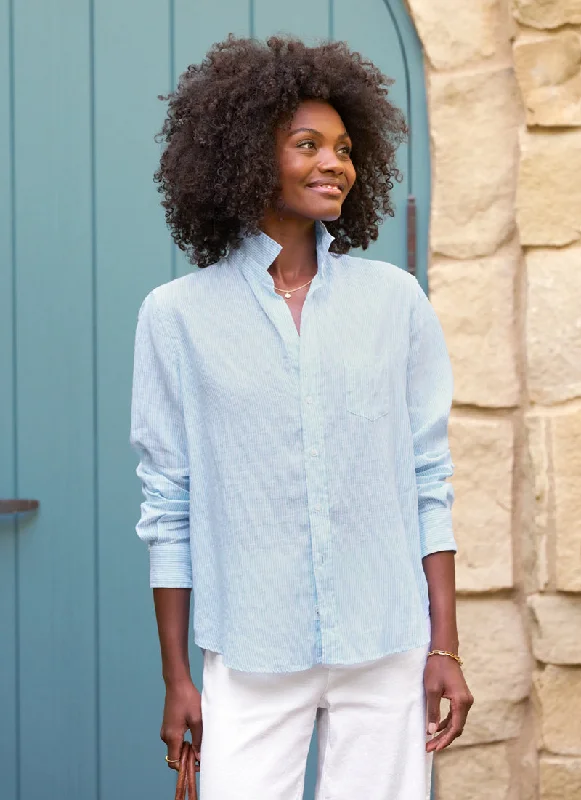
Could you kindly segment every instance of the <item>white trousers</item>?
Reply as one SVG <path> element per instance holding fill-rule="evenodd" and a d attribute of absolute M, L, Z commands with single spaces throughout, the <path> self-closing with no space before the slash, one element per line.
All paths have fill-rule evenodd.
<path fill-rule="evenodd" d="M 252 673 L 229 669 L 223 663 L 221 655 L 208 650 L 204 651 L 202 702 L 203 730 L 200 763 L 200 800 L 302 800 L 306 762 L 315 719 L 317 724 L 318 754 L 316 800 L 426 800 L 430 790 L 431 757 L 426 754 L 426 716 L 423 675 L 428 649 L 423 647 L 360 664 L 345 666 L 317 665 L 305 671 L 278 673 Z"/>

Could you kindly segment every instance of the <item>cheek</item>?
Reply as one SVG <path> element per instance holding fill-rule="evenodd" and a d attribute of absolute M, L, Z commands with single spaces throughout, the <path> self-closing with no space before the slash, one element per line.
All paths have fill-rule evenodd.
<path fill-rule="evenodd" d="M 305 163 L 305 159 L 298 157 L 293 154 L 287 154 L 280 160 L 280 170 L 281 182 L 284 188 L 288 189 L 292 189 L 292 185 L 304 179 L 305 174 L 308 174 L 308 167 Z"/>
<path fill-rule="evenodd" d="M 357 175 L 354 165 L 350 165 L 350 167 L 348 172 L 348 174 L 349 185 L 351 189 L 352 187 L 355 182 Z"/>

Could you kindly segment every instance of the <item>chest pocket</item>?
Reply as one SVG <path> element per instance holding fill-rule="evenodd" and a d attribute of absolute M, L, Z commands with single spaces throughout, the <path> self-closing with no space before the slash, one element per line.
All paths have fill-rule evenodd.
<path fill-rule="evenodd" d="M 345 401 L 347 411 L 370 420 L 375 420 L 389 413 L 390 400 L 389 395 L 388 369 L 384 360 L 378 358 L 364 361 L 356 361 L 344 360 L 345 380 Z"/>

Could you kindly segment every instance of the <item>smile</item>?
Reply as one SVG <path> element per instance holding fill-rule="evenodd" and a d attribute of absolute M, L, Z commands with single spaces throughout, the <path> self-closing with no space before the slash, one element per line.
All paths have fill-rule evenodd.
<path fill-rule="evenodd" d="M 307 187 L 308 188 L 322 194 L 326 194 L 335 196 L 339 196 L 342 194 L 342 190 L 339 186 L 335 185 L 328 184 L 320 184 Z"/>

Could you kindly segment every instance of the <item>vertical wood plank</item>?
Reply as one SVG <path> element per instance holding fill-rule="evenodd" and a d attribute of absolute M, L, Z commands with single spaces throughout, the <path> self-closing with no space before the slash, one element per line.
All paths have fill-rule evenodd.
<path fill-rule="evenodd" d="M 173 86 L 175 86 L 179 75 L 184 72 L 189 64 L 201 62 L 210 47 L 216 42 L 223 41 L 231 33 L 237 36 L 246 37 L 251 34 L 251 0 L 173 0 L 175 4 L 173 26 L 174 35 L 173 78 Z M 175 270 L 177 275 L 184 275 L 197 268 L 186 259 L 184 254 L 176 246 L 174 254 L 176 262 Z"/>
<path fill-rule="evenodd" d="M 14 474 L 15 461 L 13 383 L 13 239 L 12 230 L 13 216 L 12 199 L 13 175 L 11 167 L 13 146 L 12 135 L 12 95 L 11 91 L 12 69 L 11 8 L 10 0 L 0 0 L 0 262 L 3 266 L 0 270 L 0 368 L 2 372 L 0 383 L 0 497 L 16 497 Z M 0 516 L 0 777 L 2 795 L 5 800 L 17 800 L 17 779 L 18 753 L 16 651 L 17 647 L 16 606 L 16 523 L 14 517 Z"/>
<path fill-rule="evenodd" d="M 98 481 L 100 778 L 101 798 L 139 797 L 145 800 L 172 796 L 172 775 L 163 761 L 165 750 L 159 738 L 163 703 L 163 685 L 149 577 L 147 549 L 134 532 L 142 498 L 135 471 L 137 460 L 129 445 L 130 409 L 134 338 L 139 306 L 150 289 L 171 279 L 171 246 L 153 178 L 160 150 L 154 139 L 163 122 L 164 104 L 156 98 L 170 89 L 171 37 L 169 3 L 156 0 L 100 0 L 95 5 L 94 27 L 96 264 Z"/>
<path fill-rule="evenodd" d="M 389 7 L 398 26 L 404 45 L 404 55 L 407 65 L 409 85 L 409 113 L 410 139 L 408 143 L 411 166 L 410 181 L 410 192 L 416 198 L 417 218 L 417 239 L 416 243 L 417 259 L 416 275 L 425 292 L 428 292 L 427 270 L 429 247 L 429 230 L 431 199 L 431 171 L 428 108 L 425 83 L 423 49 L 412 20 L 402 0 L 384 0 Z"/>
<path fill-rule="evenodd" d="M 291 3 L 274 3 L 269 0 L 255 0 L 254 34 L 259 38 L 264 39 L 273 34 L 289 34 L 300 37 L 304 42 L 310 45 L 316 44 L 321 40 L 330 38 L 330 0 L 295 0 Z"/>
<path fill-rule="evenodd" d="M 351 0 L 334 0 L 334 39 L 347 41 L 350 47 L 370 59 L 388 76 L 396 80 L 390 90 L 390 100 L 406 113 L 407 105 L 407 92 L 404 63 L 401 48 L 394 25 L 384 0 L 366 0 L 364 8 L 354 6 Z M 396 212 L 394 218 L 386 218 L 380 228 L 379 238 L 365 251 L 358 249 L 352 251 L 354 255 L 391 262 L 402 268 L 406 267 L 406 202 L 410 187 L 407 163 L 407 143 L 398 149 L 398 165 L 403 173 L 403 182 L 395 183 L 392 195 Z"/>
<path fill-rule="evenodd" d="M 89 19 L 89 0 L 63 0 L 49 4 L 20 0 L 14 6 L 15 103 L 15 186 L 16 295 L 18 488 L 21 495 L 40 500 L 40 513 L 19 524 L 18 540 L 20 636 L 20 685 L 21 751 L 36 742 L 34 770 L 23 757 L 20 766 L 20 800 L 37 798 L 40 785 L 46 797 L 96 799 L 96 765 L 94 539 L 92 272 Z"/>
<path fill-rule="evenodd" d="M 238 36 L 250 36 L 250 0 L 175 0 L 174 30 L 175 52 L 175 79 L 191 64 L 200 62 L 212 44 L 226 39 L 230 32 Z"/>

